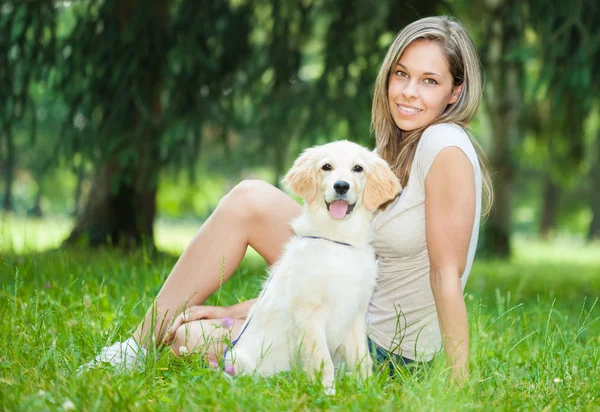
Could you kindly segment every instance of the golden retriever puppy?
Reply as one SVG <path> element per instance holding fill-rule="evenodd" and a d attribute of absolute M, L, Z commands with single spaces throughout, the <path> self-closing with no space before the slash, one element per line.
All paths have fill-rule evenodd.
<path fill-rule="evenodd" d="M 370 244 L 372 233 L 371 223 L 373 211 L 385 202 L 395 198 L 401 190 L 399 181 L 384 160 L 362 146 L 346 141 L 339 141 L 307 149 L 295 162 L 285 179 L 291 190 L 305 199 L 303 213 L 292 224 L 295 235 L 288 243 L 281 258 L 270 270 L 270 274 L 238 337 L 224 356 L 225 369 L 233 373 L 269 375 L 288 370 L 295 366 L 303 368 L 313 379 L 321 371 L 321 382 L 328 394 L 334 393 L 334 369 L 344 360 L 349 370 L 357 370 L 362 378 L 369 376 L 372 365 L 366 343 L 366 309 L 376 283 L 377 269 L 374 251 Z"/>

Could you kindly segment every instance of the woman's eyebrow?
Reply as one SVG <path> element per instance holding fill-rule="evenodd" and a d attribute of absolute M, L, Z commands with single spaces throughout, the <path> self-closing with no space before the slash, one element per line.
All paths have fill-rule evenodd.
<path fill-rule="evenodd" d="M 441 78 L 442 77 L 440 74 L 433 72 L 424 72 L 423 75 L 430 75 L 437 76 Z M 401 63 L 398 62 L 396 65 L 397 66 L 399 66 L 404 70 L 408 72 L 409 71 L 408 68 Z"/>

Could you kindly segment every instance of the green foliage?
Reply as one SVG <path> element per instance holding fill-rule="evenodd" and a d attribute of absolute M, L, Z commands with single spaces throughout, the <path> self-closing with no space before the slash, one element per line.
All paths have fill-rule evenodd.
<path fill-rule="evenodd" d="M 72 213 L 74 209 L 74 200 L 73 195 L 76 178 L 68 168 L 53 168 L 50 170 L 46 170 L 43 175 L 37 176 L 27 171 L 23 171 L 17 175 L 13 183 L 13 211 L 19 216 L 30 215 L 38 190 L 43 189 L 44 195 L 41 200 L 41 205 L 43 212 L 51 215 L 60 216 L 64 218 Z M 0 190 L 5 188 L 4 182 L 0 182 Z"/>
<path fill-rule="evenodd" d="M 47 71 L 55 62 L 53 48 L 56 38 L 55 16 L 56 10 L 50 2 L 29 2 L 25 3 L 9 1 L 3 3 L 0 12 L 0 94 L 3 98 L 3 103 L 0 112 L 0 127 L 3 134 L 8 132 L 15 122 L 23 117 L 27 110 L 31 108 L 30 85 L 34 82 L 43 78 Z"/>
<path fill-rule="evenodd" d="M 156 162 L 158 146 L 155 136 L 162 130 L 163 116 L 159 101 L 166 64 L 169 38 L 166 29 L 169 8 L 167 1 L 155 2 L 149 7 L 132 7 L 132 2 L 100 1 L 72 4 L 69 11 L 74 17 L 73 29 L 62 37 L 60 45 L 64 59 L 60 67 L 54 88 L 62 97 L 70 111 L 65 119 L 64 137 L 70 143 L 61 147 L 67 150 L 66 154 L 82 153 L 89 159 L 104 165 L 111 162 L 120 172 L 113 175 L 113 187 L 115 192 L 120 185 L 141 185 L 144 189 L 157 184 L 152 174 L 134 172 L 140 164 Z"/>
<path fill-rule="evenodd" d="M 139 162 L 131 153 L 127 141 L 147 126 L 160 129 L 163 137 L 160 142 L 162 161 L 192 167 L 201 147 L 201 141 L 214 130 L 228 147 L 230 134 L 243 135 L 245 144 L 257 140 L 250 153 L 264 162 L 265 148 L 275 163 L 285 158 L 287 143 L 293 139 L 305 139 L 314 142 L 319 135 L 329 139 L 344 138 L 366 141 L 368 136 L 371 85 L 392 33 L 421 13 L 430 14 L 437 2 L 424 3 L 412 12 L 393 17 L 396 10 L 394 3 L 379 3 L 375 8 L 356 0 L 341 9 L 333 3 L 252 1 L 236 3 L 188 0 L 159 2 L 148 8 L 130 8 L 126 2 L 92 0 L 51 8 L 56 15 L 46 16 L 38 24 L 58 26 L 58 39 L 41 47 L 44 52 L 61 59 L 41 62 L 40 67 L 48 76 L 42 80 L 50 82 L 50 93 L 60 97 L 69 111 L 62 114 L 64 121 L 61 146 L 64 155 L 84 152 L 89 159 L 99 160 L 118 150 L 118 161 L 122 166 Z M 160 82 L 162 111 L 157 111 L 152 81 Z M 30 58 L 21 58 L 18 63 L 28 68 L 36 62 Z M 20 24 L 24 17 L 19 14 L 13 20 Z M 32 11 L 24 5 L 22 14 Z M 382 30 L 381 20 L 389 23 Z"/>
<path fill-rule="evenodd" d="M 222 176 L 212 175 L 205 172 L 196 174 L 195 183 L 190 183 L 181 172 L 174 176 L 164 175 L 161 179 L 157 196 L 157 207 L 161 212 L 161 216 L 167 218 L 187 218 L 192 217 L 204 219 L 213 211 L 219 201 L 226 193 L 226 183 Z"/>
<path fill-rule="evenodd" d="M 597 99 L 600 88 L 599 74 L 597 62 L 600 58 L 600 29 L 597 22 L 600 17 L 600 8 L 597 4 L 578 1 L 571 4 L 553 1 L 551 6 L 546 2 L 530 1 L 529 12 L 536 17 L 531 23 L 527 41 L 529 48 L 535 53 L 527 57 L 529 62 L 540 62 L 530 69 L 531 78 L 526 87 L 529 117 L 527 125 L 529 130 L 533 130 L 538 143 L 537 147 L 545 157 L 544 168 L 550 172 L 555 182 L 568 186 L 574 184 L 586 174 L 586 141 L 591 135 L 585 132 L 585 123 L 593 113 L 593 106 Z"/>
<path fill-rule="evenodd" d="M 31 142 L 35 142 L 37 125 L 34 105 L 30 93 L 30 88 L 33 83 L 44 78 L 55 61 L 54 46 L 56 38 L 55 29 L 55 9 L 51 2 L 26 3 L 9 1 L 3 3 L 0 9 L 0 96 L 2 103 L 0 110 L 0 160 L 4 162 L 4 191 L 3 208 L 8 211 L 14 210 L 12 185 L 15 174 L 19 151 L 14 136 L 14 130 L 16 123 L 22 120 L 28 111 L 31 116 Z M 41 162 L 43 169 L 48 162 Z"/>
<path fill-rule="evenodd" d="M 270 167 L 269 180 L 276 184 L 295 155 L 309 145 L 344 138 L 373 146 L 369 126 L 373 83 L 386 49 L 396 32 L 418 17 L 446 13 L 458 16 L 474 34 L 485 62 L 490 51 L 491 17 L 500 14 L 499 22 L 518 38 L 504 52 L 501 62 L 518 63 L 523 133 L 511 138 L 508 162 L 518 179 L 514 193 L 519 208 L 542 207 L 540 183 L 529 179 L 549 180 L 563 191 L 558 226 L 582 228 L 591 212 L 587 200 L 593 187 L 597 127 L 584 127 L 598 112 L 598 59 L 600 47 L 597 3 L 584 2 L 504 1 L 497 2 L 425 1 L 410 4 L 394 1 L 287 1 L 255 0 L 241 1 L 157 0 L 148 7 L 131 7 L 134 1 L 100 0 L 70 2 L 4 1 L 0 15 L 0 95 L 4 104 L 0 110 L 0 164 L 5 170 L 5 181 L 14 181 L 16 211 L 31 210 L 39 187 L 45 196 L 45 210 L 74 209 L 47 203 L 54 200 L 51 169 L 60 168 L 59 176 L 78 173 L 87 181 L 104 166 L 118 171 L 111 177 L 113 192 L 123 185 L 153 188 L 162 180 L 158 210 L 171 218 L 185 202 L 185 213 L 192 210 L 179 189 L 163 187 L 171 180 L 163 173 L 186 171 L 192 186 L 198 184 L 197 164 L 220 175 L 239 176 L 242 169 Z M 475 137 L 494 147 L 487 135 L 492 128 L 480 112 Z M 519 221 L 515 227 L 534 231 L 537 217 L 523 225 Z M 494 79 L 496 67 L 484 67 L 488 83 Z M 32 184 L 24 191 L 20 179 L 24 173 Z"/>

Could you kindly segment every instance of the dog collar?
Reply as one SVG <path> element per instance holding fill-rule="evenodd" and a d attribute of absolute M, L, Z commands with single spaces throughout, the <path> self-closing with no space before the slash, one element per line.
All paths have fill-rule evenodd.
<path fill-rule="evenodd" d="M 342 245 L 347 246 L 353 247 L 352 245 L 347 243 L 333 240 L 322 237 L 316 236 L 302 236 L 302 238 L 318 239 L 325 240 Z"/>

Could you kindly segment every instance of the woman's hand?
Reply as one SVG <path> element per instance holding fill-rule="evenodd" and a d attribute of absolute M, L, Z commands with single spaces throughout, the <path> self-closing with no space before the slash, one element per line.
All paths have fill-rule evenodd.
<path fill-rule="evenodd" d="M 232 307 L 218 306 L 192 306 L 187 308 L 175 318 L 170 328 L 168 329 L 163 342 L 166 346 L 173 341 L 175 334 L 179 327 L 186 323 L 204 319 L 222 319 L 228 317 L 233 317 L 233 312 Z"/>
<path fill-rule="evenodd" d="M 218 319 L 231 318 L 231 320 L 236 319 L 246 319 L 247 316 L 251 308 L 257 299 L 252 299 L 230 306 L 206 306 L 202 305 L 198 306 L 191 306 L 187 308 L 174 319 L 173 323 L 167 332 L 163 340 L 163 344 L 167 345 L 171 344 L 179 327 L 186 323 L 206 319 Z"/>

